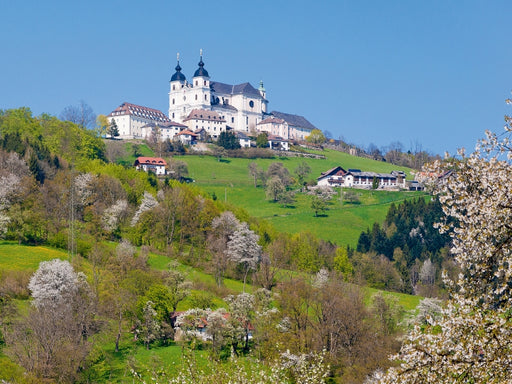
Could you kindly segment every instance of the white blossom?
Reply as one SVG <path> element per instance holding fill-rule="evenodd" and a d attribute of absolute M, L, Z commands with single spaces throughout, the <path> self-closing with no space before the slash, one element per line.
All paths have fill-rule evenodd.
<path fill-rule="evenodd" d="M 38 269 L 31 278 L 28 286 L 32 294 L 34 305 L 38 307 L 60 304 L 75 293 L 78 288 L 78 277 L 70 263 L 59 259 L 41 262 Z"/>
<path fill-rule="evenodd" d="M 139 219 L 141 214 L 157 206 L 158 204 L 157 200 L 152 196 L 149 192 L 145 191 L 144 194 L 142 201 L 138 209 L 132 219 L 131 224 L 133 226 L 137 223 Z"/>
<path fill-rule="evenodd" d="M 508 134 L 501 137 L 491 132 L 486 132 L 486 138 L 479 142 L 474 152 L 468 156 L 464 150 L 459 151 L 459 157 L 435 162 L 426 168 L 424 174 L 429 176 L 428 184 L 441 202 L 447 219 L 438 224 L 439 231 L 451 233 L 453 241 L 451 252 L 460 266 L 461 272 L 457 281 L 450 281 L 444 273 L 445 282 L 450 288 L 450 298 L 438 315 L 422 318 L 423 324 L 417 324 L 405 339 L 399 354 L 393 357 L 400 365 L 389 370 L 380 382 L 389 383 L 512 383 L 512 271 L 512 167 L 510 163 L 512 151 Z"/>
<path fill-rule="evenodd" d="M 123 215 L 127 211 L 128 207 L 128 202 L 123 199 L 119 200 L 113 205 L 109 207 L 103 212 L 102 219 L 102 223 L 103 229 L 110 232 L 116 229 Z"/>

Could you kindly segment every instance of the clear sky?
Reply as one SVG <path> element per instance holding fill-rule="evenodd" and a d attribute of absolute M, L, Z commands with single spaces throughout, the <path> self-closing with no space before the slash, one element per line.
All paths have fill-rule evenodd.
<path fill-rule="evenodd" d="M 461 146 L 471 150 L 487 129 L 502 133 L 504 115 L 512 110 L 504 101 L 512 89 L 512 49 L 510 27 L 512 1 L 434 0 L 373 0 L 289 1 L 279 0 L 151 1 L 95 1 L 12 1 L 2 0 L 0 4 L 0 110 L 28 106 L 35 115 L 46 113 L 58 116 L 64 108 L 84 100 L 98 114 L 107 114 L 125 101 L 158 109 L 167 114 L 169 82 L 176 65 L 176 52 L 180 53 L 182 71 L 190 81 L 199 60 L 199 50 L 203 48 L 203 60 L 212 80 L 232 84 L 249 82 L 257 88 L 260 80 L 264 81 L 270 110 L 302 115 L 320 129 L 330 131 L 334 137 L 365 147 L 372 143 L 381 148 L 399 140 L 405 150 L 426 150 L 433 153 L 453 152 Z"/>

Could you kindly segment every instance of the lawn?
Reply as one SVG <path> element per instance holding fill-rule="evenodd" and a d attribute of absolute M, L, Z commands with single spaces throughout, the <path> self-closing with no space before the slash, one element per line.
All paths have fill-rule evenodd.
<path fill-rule="evenodd" d="M 63 260 L 68 259 L 68 254 L 64 251 L 42 246 L 29 246 L 19 245 L 15 242 L 2 241 L 0 244 L 0 270 L 37 270 L 41 261 L 46 261 L 58 258 Z"/>
<path fill-rule="evenodd" d="M 310 206 L 312 198 L 302 193 L 296 193 L 296 202 L 288 207 L 266 200 L 265 190 L 262 186 L 254 187 L 253 180 L 248 171 L 248 164 L 254 161 L 265 170 L 273 162 L 282 162 L 292 175 L 295 168 L 303 161 L 307 162 L 312 170 L 309 178 L 314 179 L 322 172 L 339 165 L 345 168 L 355 168 L 380 172 L 389 172 L 394 169 L 404 170 L 410 178 L 411 170 L 386 163 L 352 156 L 341 152 L 325 150 L 326 159 L 292 158 L 260 159 L 244 159 L 232 158 L 219 161 L 211 156 L 178 156 L 174 158 L 184 161 L 188 164 L 189 176 L 195 180 L 197 186 L 216 198 L 247 210 L 251 216 L 268 220 L 280 232 L 295 233 L 307 230 L 321 238 L 343 246 L 347 245 L 356 246 L 360 233 L 375 223 L 383 221 L 392 202 L 398 203 L 404 200 L 426 195 L 420 192 L 400 192 L 356 190 L 360 200 L 358 204 L 343 203 L 339 197 L 333 199 L 327 210 L 320 217 L 316 217 Z"/>

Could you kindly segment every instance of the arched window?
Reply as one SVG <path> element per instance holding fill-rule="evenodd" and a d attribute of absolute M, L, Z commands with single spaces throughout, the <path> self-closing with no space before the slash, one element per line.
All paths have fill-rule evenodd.
<path fill-rule="evenodd" d="M 196 93 L 195 98 L 195 100 L 198 100 L 198 97 Z"/>
<path fill-rule="evenodd" d="M 172 102 L 173 106 L 175 103 L 175 99 L 173 97 Z"/>

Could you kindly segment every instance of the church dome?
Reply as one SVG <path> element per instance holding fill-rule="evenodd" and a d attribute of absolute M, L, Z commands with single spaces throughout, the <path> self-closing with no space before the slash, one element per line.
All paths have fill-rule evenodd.
<path fill-rule="evenodd" d="M 195 71 L 194 76 L 195 77 L 209 77 L 209 76 L 208 72 L 204 69 L 204 64 L 201 56 L 199 64 L 198 62 L 199 68 Z"/>
<path fill-rule="evenodd" d="M 171 81 L 185 81 L 186 79 L 185 75 L 181 73 L 181 68 L 178 60 L 178 63 L 176 67 L 175 68 L 176 71 L 171 78 Z"/>

